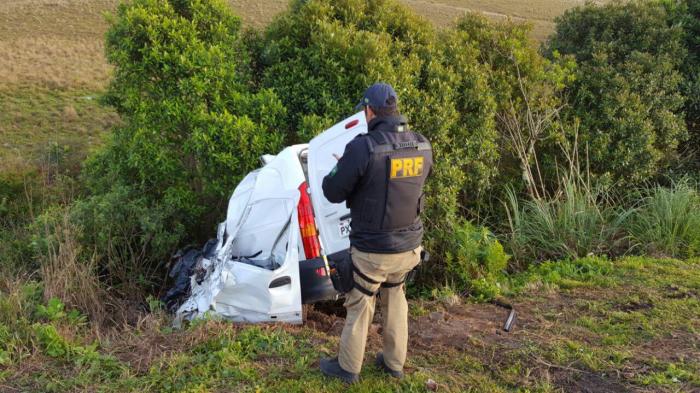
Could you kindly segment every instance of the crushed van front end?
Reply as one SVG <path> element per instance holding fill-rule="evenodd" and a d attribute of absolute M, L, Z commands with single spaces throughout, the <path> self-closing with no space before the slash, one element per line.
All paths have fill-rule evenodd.
<path fill-rule="evenodd" d="M 184 321 L 209 315 L 239 322 L 272 322 L 302 323 L 302 304 L 336 299 L 340 296 L 333 286 L 326 257 L 332 260 L 348 252 L 350 225 L 348 208 L 343 204 L 334 204 L 324 198 L 321 188 L 322 178 L 334 167 L 337 156 L 343 153 L 345 145 L 353 138 L 367 129 L 363 113 L 358 113 L 324 131 L 307 144 L 294 145 L 286 148 L 276 155 L 266 155 L 261 158 L 263 167 L 250 173 L 238 184 L 229 202 L 226 220 L 219 225 L 216 238 L 207 243 L 203 250 L 191 250 L 178 254 L 171 273 L 176 285 L 163 297 L 170 309 L 176 310 L 175 326 Z"/>

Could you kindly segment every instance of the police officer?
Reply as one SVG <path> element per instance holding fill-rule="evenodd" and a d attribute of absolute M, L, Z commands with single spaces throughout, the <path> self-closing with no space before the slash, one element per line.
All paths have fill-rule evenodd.
<path fill-rule="evenodd" d="M 403 283 L 408 273 L 419 263 L 423 230 L 420 214 L 423 208 L 423 186 L 432 166 L 432 150 L 426 138 L 410 130 L 406 119 L 399 114 L 397 94 L 389 84 L 377 83 L 367 89 L 357 109 L 364 108 L 369 133 L 360 135 L 348 143 L 336 166 L 323 180 L 323 193 L 330 202 L 339 203 L 345 201 L 351 212 L 350 251 L 354 268 L 354 288 L 347 294 L 344 305 L 348 313 L 342 333 L 338 358 L 321 360 L 320 367 L 324 374 L 352 384 L 358 380 L 363 360 L 369 325 L 373 319 L 376 293 L 380 296 L 383 319 L 383 351 L 376 356 L 377 367 L 395 377 L 401 378 L 406 357 L 408 336 L 408 309 Z"/>

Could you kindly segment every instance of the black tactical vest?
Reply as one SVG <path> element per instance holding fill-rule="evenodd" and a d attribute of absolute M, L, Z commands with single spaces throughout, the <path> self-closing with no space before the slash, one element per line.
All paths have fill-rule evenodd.
<path fill-rule="evenodd" d="M 432 166 L 432 151 L 429 143 L 425 137 L 408 129 L 406 123 L 393 124 L 391 129 L 373 130 L 362 136 L 367 142 L 370 155 L 368 167 L 356 190 L 346 202 L 351 210 L 352 223 L 351 240 L 353 245 L 362 251 L 380 253 L 393 253 L 407 251 L 418 247 L 422 241 L 423 228 L 420 216 L 424 202 L 423 186 Z"/>

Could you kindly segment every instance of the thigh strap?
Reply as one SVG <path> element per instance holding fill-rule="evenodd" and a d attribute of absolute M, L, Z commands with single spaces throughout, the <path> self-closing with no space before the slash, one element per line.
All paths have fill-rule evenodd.
<path fill-rule="evenodd" d="M 379 292 L 373 292 L 367 289 L 363 286 L 353 279 L 353 287 L 365 295 L 370 297 L 374 296 Z M 352 267 L 354 272 L 355 273 L 364 280 L 372 284 L 379 284 L 381 283 L 370 278 L 362 272 L 353 263 Z"/>
<path fill-rule="evenodd" d="M 405 283 L 405 279 L 400 282 L 390 283 L 392 282 L 385 282 L 381 283 L 368 277 L 367 275 L 362 272 L 353 264 L 352 267 L 354 272 L 365 281 L 371 284 L 381 284 L 381 288 L 392 288 L 397 287 Z M 374 296 L 379 292 L 373 292 L 369 290 L 360 284 L 353 280 L 353 287 L 357 289 L 365 295 L 370 297 Z"/>

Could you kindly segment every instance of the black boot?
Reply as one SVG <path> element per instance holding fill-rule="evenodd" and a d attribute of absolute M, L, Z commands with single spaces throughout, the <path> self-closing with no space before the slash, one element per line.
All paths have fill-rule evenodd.
<path fill-rule="evenodd" d="M 383 354 L 384 353 L 380 352 L 377 355 L 375 363 L 376 365 L 380 370 L 385 372 L 389 374 L 393 377 L 399 379 L 403 378 L 404 374 L 403 371 L 396 371 L 391 369 L 385 364 Z"/>
<path fill-rule="evenodd" d="M 335 358 L 327 358 L 321 359 L 320 364 L 320 369 L 323 374 L 327 376 L 337 378 L 348 384 L 356 383 L 359 379 L 359 375 L 344 370 L 339 364 L 337 357 Z"/>

